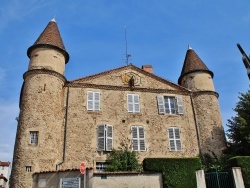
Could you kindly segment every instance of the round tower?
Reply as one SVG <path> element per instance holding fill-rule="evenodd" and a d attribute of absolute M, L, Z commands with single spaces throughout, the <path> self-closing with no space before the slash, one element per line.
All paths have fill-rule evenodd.
<path fill-rule="evenodd" d="M 219 94 L 215 92 L 213 81 L 213 72 L 209 70 L 202 60 L 199 57 L 192 48 L 189 47 L 187 51 L 182 70 L 181 74 L 178 80 L 178 84 L 189 89 L 192 105 L 193 105 L 194 115 L 200 148 L 201 154 L 209 153 L 211 155 L 221 155 L 223 149 L 225 149 L 226 143 L 224 130 L 223 128 L 221 114 L 218 99 Z"/>
<path fill-rule="evenodd" d="M 28 71 L 24 75 L 24 80 L 20 97 L 20 111 L 13 160 L 13 165 L 10 183 L 12 188 L 19 187 L 23 187 L 27 188 L 32 187 L 32 176 L 35 172 L 56 170 L 56 166 L 62 159 L 63 142 L 64 120 L 64 85 L 66 81 L 64 76 L 65 66 L 69 59 L 69 55 L 66 51 L 56 23 L 54 19 L 52 19 L 36 41 L 28 50 L 27 54 L 30 59 Z"/>

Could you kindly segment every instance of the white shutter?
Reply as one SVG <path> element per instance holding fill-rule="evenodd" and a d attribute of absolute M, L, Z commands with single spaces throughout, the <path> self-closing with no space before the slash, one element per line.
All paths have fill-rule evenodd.
<path fill-rule="evenodd" d="M 106 151 L 112 151 L 113 147 L 113 126 L 109 125 L 106 125 Z"/>
<path fill-rule="evenodd" d="M 164 101 L 164 97 L 162 96 L 157 96 L 158 106 L 159 114 L 165 114 L 165 108 Z"/>
<path fill-rule="evenodd" d="M 138 151 L 139 150 L 138 135 L 138 131 L 137 127 L 133 126 L 132 129 L 132 148 L 134 151 Z"/>
<path fill-rule="evenodd" d="M 177 110 L 178 114 L 184 114 L 184 112 L 182 98 L 181 96 L 177 96 L 176 98 L 177 104 Z"/>
<path fill-rule="evenodd" d="M 100 111 L 100 92 L 94 92 L 94 110 L 96 111 Z"/>
<path fill-rule="evenodd" d="M 88 91 L 87 94 L 87 110 L 93 110 L 94 108 L 94 93 L 92 91 Z"/>
<path fill-rule="evenodd" d="M 104 151 L 105 149 L 105 125 L 99 125 L 98 128 L 98 134 L 97 132 L 98 136 L 98 143 L 97 150 L 100 151 Z"/>
<path fill-rule="evenodd" d="M 133 112 L 133 105 L 134 107 L 133 99 L 133 95 L 132 94 L 128 94 L 127 97 L 128 113 L 129 112 Z"/>
<path fill-rule="evenodd" d="M 138 112 L 139 114 L 140 110 L 140 104 L 139 95 L 137 94 L 132 95 L 134 96 L 134 112 Z"/>
<path fill-rule="evenodd" d="M 168 129 L 169 143 L 170 151 L 178 151 L 182 150 L 181 142 L 180 129 L 176 127 L 171 127 Z"/>
<path fill-rule="evenodd" d="M 138 127 L 139 131 L 139 150 L 141 151 L 145 151 L 146 150 L 145 141 L 145 137 L 144 128 L 142 127 Z"/>
<path fill-rule="evenodd" d="M 176 127 L 174 133 L 175 131 L 175 137 L 176 147 L 176 151 L 178 151 L 182 150 L 181 141 L 180 129 Z"/>

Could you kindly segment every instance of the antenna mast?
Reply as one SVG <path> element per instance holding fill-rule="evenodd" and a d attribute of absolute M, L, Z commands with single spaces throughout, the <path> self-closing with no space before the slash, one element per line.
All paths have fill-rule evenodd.
<path fill-rule="evenodd" d="M 125 28 L 125 36 L 126 50 L 126 55 L 125 53 L 126 57 L 126 63 L 128 66 L 128 62 L 131 57 L 131 54 L 128 54 L 127 49 L 127 41 L 126 30 L 126 26 Z"/>

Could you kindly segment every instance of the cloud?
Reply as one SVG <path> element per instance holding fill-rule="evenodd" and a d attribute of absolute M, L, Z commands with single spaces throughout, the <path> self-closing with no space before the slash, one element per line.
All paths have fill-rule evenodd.
<path fill-rule="evenodd" d="M 53 1 L 41 0 L 31 0 L 33 1 L 25 0 L 22 1 L 18 0 L 9 0 L 11 1 L 6 1 L 6 4 L 2 3 L 0 10 L 0 21 L 1 19 L 0 26 L 0 32 L 4 30 L 8 25 L 10 22 L 14 21 L 21 20 L 32 13 L 46 6 L 47 6 L 54 2 Z"/>

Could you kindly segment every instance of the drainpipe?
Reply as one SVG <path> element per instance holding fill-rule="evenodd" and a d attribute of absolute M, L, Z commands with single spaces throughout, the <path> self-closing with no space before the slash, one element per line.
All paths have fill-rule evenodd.
<path fill-rule="evenodd" d="M 56 170 L 59 170 L 59 166 L 64 163 L 66 151 L 66 146 L 67 132 L 67 128 L 68 122 L 67 124 L 68 120 L 68 111 L 69 95 L 69 87 L 67 87 L 67 91 L 66 102 L 65 119 L 65 122 L 64 135 L 63 151 L 63 156 L 62 161 L 58 162 L 56 165 Z"/>
<path fill-rule="evenodd" d="M 195 125 L 197 136 L 198 145 L 199 149 L 200 156 L 203 157 L 202 148 L 201 150 L 200 135 L 199 130 L 198 123 L 196 115 L 194 106 L 193 97 L 192 98 L 193 93 L 194 92 L 190 91 L 191 92 L 190 96 L 192 109 L 194 117 Z"/>

